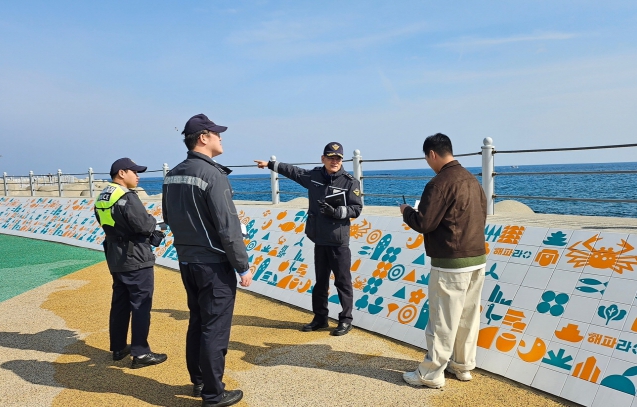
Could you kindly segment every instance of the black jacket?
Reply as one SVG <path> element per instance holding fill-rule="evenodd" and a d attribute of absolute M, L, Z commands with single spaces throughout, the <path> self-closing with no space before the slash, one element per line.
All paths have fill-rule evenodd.
<path fill-rule="evenodd" d="M 155 218 L 147 212 L 143 204 L 135 192 L 122 187 L 126 192 L 111 209 L 112 217 L 115 222 L 115 226 L 104 225 L 103 227 L 106 237 L 103 243 L 106 258 L 109 269 L 112 273 L 132 271 L 153 266 L 155 262 L 155 257 L 148 239 L 151 233 L 155 230 L 156 224 Z M 95 210 L 95 215 L 99 223 L 99 211 Z"/>
<path fill-rule="evenodd" d="M 350 218 L 356 218 L 360 215 L 363 205 L 360 196 L 360 182 L 341 168 L 338 172 L 331 176 L 327 174 L 323 167 L 316 167 L 310 170 L 306 170 L 286 163 L 269 161 L 268 168 L 296 182 L 308 190 L 309 209 L 305 232 L 309 239 L 317 245 L 338 246 L 348 246 L 350 235 Z M 318 201 L 323 201 L 327 196 L 341 191 L 345 191 L 346 197 L 345 213 L 342 219 L 338 219 L 321 214 Z"/>
<path fill-rule="evenodd" d="M 248 257 L 236 208 L 232 199 L 233 193 L 227 176 L 231 170 L 215 162 L 211 158 L 197 152 L 189 151 L 186 159 L 170 171 L 164 180 L 162 201 L 163 221 L 169 225 L 174 237 L 173 244 L 177 251 L 179 261 L 198 263 L 219 263 L 228 261 L 239 274 L 249 269 Z"/>

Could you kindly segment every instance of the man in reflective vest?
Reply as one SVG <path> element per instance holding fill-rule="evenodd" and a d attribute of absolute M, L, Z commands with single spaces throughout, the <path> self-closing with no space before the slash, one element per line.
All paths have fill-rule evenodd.
<path fill-rule="evenodd" d="M 106 236 L 103 244 L 107 263 L 113 279 L 113 289 L 109 323 L 110 349 L 113 353 L 113 360 L 118 361 L 131 354 L 133 358 L 131 368 L 138 368 L 163 363 L 167 358 L 166 354 L 152 353 L 147 340 L 150 323 L 150 313 L 154 288 L 154 269 L 155 257 L 151 249 L 151 239 L 162 235 L 155 232 L 156 220 L 147 211 L 136 193 L 129 189 L 138 186 L 139 178 L 137 174 L 146 171 L 147 167 L 138 165 L 128 158 L 120 158 L 112 164 L 110 172 L 112 181 L 100 194 L 95 203 L 95 215 Z M 131 344 L 127 345 L 129 322 L 131 322 Z"/>

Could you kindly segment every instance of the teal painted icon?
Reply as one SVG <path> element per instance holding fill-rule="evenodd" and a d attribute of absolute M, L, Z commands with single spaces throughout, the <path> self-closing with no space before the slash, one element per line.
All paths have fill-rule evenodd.
<path fill-rule="evenodd" d="M 558 316 L 564 314 L 564 306 L 569 300 L 568 294 L 563 293 L 557 294 L 552 291 L 547 291 L 542 294 L 542 299 L 543 301 L 538 304 L 536 308 L 538 312 L 543 313 L 549 312 L 552 316 Z M 553 305 L 553 301 L 555 304 Z"/>
<path fill-rule="evenodd" d="M 636 395 L 636 391 L 634 383 L 627 376 L 637 376 L 637 366 L 628 369 L 621 375 L 611 375 L 605 378 L 601 381 L 600 385 L 616 390 L 635 396 Z"/>
<path fill-rule="evenodd" d="M 387 276 L 390 281 L 395 281 L 403 277 L 403 276 L 405 272 L 405 266 L 401 264 L 397 264 L 399 265 L 394 265 L 389 271 Z"/>
<path fill-rule="evenodd" d="M 617 305 L 614 304 L 607 307 L 601 305 L 598 309 L 598 316 L 606 320 L 606 326 L 611 321 L 617 321 L 621 320 L 626 316 L 627 312 L 626 310 L 620 310 Z"/>
<path fill-rule="evenodd" d="M 567 235 L 560 231 L 553 233 L 543 241 L 543 244 L 547 245 L 556 246 L 566 246 L 567 244 Z"/>
<path fill-rule="evenodd" d="M 585 285 L 576 287 L 576 289 L 582 292 L 587 293 L 594 293 L 599 292 L 603 297 L 606 287 L 607 289 L 608 282 L 603 283 L 597 279 L 589 278 L 583 278 L 578 280 Z M 596 287 L 594 287 L 600 285 L 601 290 Z"/>

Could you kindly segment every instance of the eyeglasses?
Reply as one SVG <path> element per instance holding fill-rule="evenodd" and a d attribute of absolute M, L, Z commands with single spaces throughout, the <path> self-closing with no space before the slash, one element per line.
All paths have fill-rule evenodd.
<path fill-rule="evenodd" d="M 327 159 L 334 161 L 342 161 L 343 159 L 342 157 L 338 156 L 334 155 L 336 156 L 326 156 Z"/>

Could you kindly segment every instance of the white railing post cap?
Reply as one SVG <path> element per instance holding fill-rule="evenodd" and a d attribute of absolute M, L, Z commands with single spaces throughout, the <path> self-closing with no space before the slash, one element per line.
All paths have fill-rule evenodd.
<path fill-rule="evenodd" d="M 490 137 L 487 137 L 483 139 L 483 145 L 487 146 L 492 145 L 493 141 L 494 140 Z"/>

